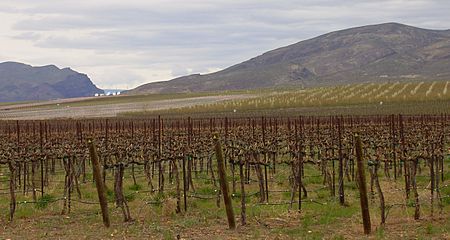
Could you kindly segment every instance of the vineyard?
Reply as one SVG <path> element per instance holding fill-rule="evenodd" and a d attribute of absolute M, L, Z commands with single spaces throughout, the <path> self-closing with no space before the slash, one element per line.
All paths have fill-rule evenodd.
<path fill-rule="evenodd" d="M 438 238 L 449 238 L 448 220 L 450 207 L 450 166 L 449 151 L 450 115 L 390 115 L 368 116 L 292 117 L 178 118 L 63 120 L 31 121 L 0 121 L 0 223 L 5 223 L 0 238 L 31 238 L 36 237 L 65 238 L 111 238 L 115 237 L 158 238 L 210 238 L 222 234 L 231 238 L 259 238 L 261 234 L 270 238 L 344 238 L 359 236 L 370 232 L 380 238 L 384 236 L 414 238 L 421 235 Z M 380 92 L 384 85 L 368 84 L 364 88 L 344 87 L 341 98 L 354 102 L 363 95 L 374 101 L 391 100 L 419 94 L 448 99 L 447 83 L 393 84 Z M 307 93 L 307 98 L 286 96 L 288 102 L 303 102 L 323 100 L 322 104 L 333 103 L 333 89 Z M 54 227 L 53 235 L 45 231 L 32 233 L 16 224 L 24 219 L 37 219 L 39 228 Z M 73 229 L 66 223 L 87 223 L 82 229 Z M 417 227 L 407 230 L 394 228 L 403 224 Z M 237 228 L 238 235 L 226 229 Z M 103 225 L 117 230 L 104 230 Z"/>
<path fill-rule="evenodd" d="M 369 115 L 378 114 L 383 111 L 383 106 L 389 105 L 393 105 L 397 106 L 401 104 L 431 102 L 423 109 L 413 108 L 412 114 L 419 112 L 430 114 L 437 114 L 448 110 L 448 102 L 450 99 L 450 81 L 436 81 L 434 82 L 393 82 L 349 84 L 340 86 L 312 88 L 306 89 L 287 89 L 283 90 L 262 92 L 259 97 L 233 100 L 192 106 L 151 112 L 147 111 L 140 113 L 130 113 L 129 116 L 134 116 L 155 114 L 186 114 L 216 112 L 224 112 L 229 113 L 251 111 L 271 111 L 277 109 L 310 108 L 327 107 L 368 105 L 376 107 L 376 111 Z M 400 107 L 389 111 L 397 114 L 403 111 Z M 344 114 L 355 114 L 355 110 Z"/>

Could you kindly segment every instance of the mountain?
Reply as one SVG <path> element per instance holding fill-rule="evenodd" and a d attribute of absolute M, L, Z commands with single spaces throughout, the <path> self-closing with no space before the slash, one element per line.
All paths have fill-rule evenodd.
<path fill-rule="evenodd" d="M 4 62 L 0 64 L 0 102 L 24 101 L 35 100 L 46 100 L 60 98 L 68 98 L 90 96 L 94 96 L 95 93 L 103 93 L 103 91 L 95 86 L 91 81 L 86 74 L 79 73 L 69 68 L 60 69 L 53 65 L 39 67 L 35 67 L 21 63 L 13 62 Z"/>
<path fill-rule="evenodd" d="M 137 87 L 127 93 L 153 93 L 186 92 L 249 89 L 283 86 L 293 86 L 306 87 L 325 86 L 350 83 L 411 80 L 423 81 L 434 80 L 450 80 L 450 30 L 430 30 L 394 23 L 378 24 L 336 31 L 267 52 L 249 60 L 214 73 L 202 75 L 198 74 L 181 77 L 169 81 L 150 83 Z"/>

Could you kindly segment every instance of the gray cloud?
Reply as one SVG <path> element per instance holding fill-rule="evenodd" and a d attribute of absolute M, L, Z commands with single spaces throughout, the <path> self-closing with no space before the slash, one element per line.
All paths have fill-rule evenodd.
<path fill-rule="evenodd" d="M 45 57 L 40 56 L 15 56 L 23 53 L 19 51 L 1 51 L 5 57 L 34 60 L 38 58 L 57 65 L 60 60 L 74 68 L 87 69 L 94 80 L 102 87 L 118 86 L 123 81 L 125 85 L 135 86 L 149 81 L 164 80 L 181 75 L 220 69 L 245 60 L 269 50 L 332 31 L 362 25 L 394 21 L 425 28 L 442 29 L 450 29 L 450 2 L 442 0 L 389 0 L 377 1 L 341 0 L 267 1 L 255 0 L 201 1 L 163 0 L 143 1 L 134 0 L 124 1 L 116 0 L 82 1 L 19 0 L 0 6 L 0 12 L 11 18 L 6 34 L 34 52 L 47 53 Z M 16 47 L 21 48 L 18 42 Z"/>

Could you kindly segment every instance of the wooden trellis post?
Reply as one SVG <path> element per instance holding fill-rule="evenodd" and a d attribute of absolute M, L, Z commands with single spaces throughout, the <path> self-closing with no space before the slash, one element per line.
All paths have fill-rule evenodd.
<path fill-rule="evenodd" d="M 222 193 L 224 198 L 224 202 L 226 210 L 229 227 L 231 229 L 235 229 L 236 227 L 233 208 L 231 198 L 229 194 L 229 188 L 228 183 L 226 179 L 226 175 L 224 162 L 222 149 L 218 134 L 215 134 L 213 137 L 215 145 L 215 150 L 218 164 L 218 168 L 220 184 Z"/>
<path fill-rule="evenodd" d="M 364 233 L 366 234 L 370 234 L 371 230 L 371 226 L 369 209 L 368 205 L 367 190 L 365 175 L 364 164 L 362 154 L 362 145 L 361 140 L 359 135 L 355 135 L 356 141 L 356 154 L 357 160 L 358 180 L 358 184 L 360 196 L 360 200 L 364 229 Z"/>
<path fill-rule="evenodd" d="M 93 173 L 95 181 L 101 208 L 104 226 L 108 228 L 110 227 L 110 223 L 108 210 L 107 203 L 105 187 L 103 183 L 102 178 L 99 161 L 95 144 L 92 139 L 88 141 L 88 142 L 90 154 L 91 159 L 93 168 Z"/>

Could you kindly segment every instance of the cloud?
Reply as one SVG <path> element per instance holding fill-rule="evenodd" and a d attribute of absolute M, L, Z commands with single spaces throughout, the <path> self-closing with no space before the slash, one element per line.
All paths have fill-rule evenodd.
<path fill-rule="evenodd" d="M 40 34 L 33 32 L 23 32 L 16 35 L 12 37 L 21 40 L 25 40 L 36 41 L 40 39 Z"/>
<path fill-rule="evenodd" d="M 199 73 L 206 73 L 241 62 L 267 51 L 332 31 L 356 26 L 386 22 L 399 22 L 420 27 L 438 29 L 450 29 L 450 2 L 443 0 L 392 0 L 372 1 L 350 0 L 305 0 L 301 1 L 237 0 L 208 1 L 204 0 L 143 0 L 49 1 L 16 0 L 2 2 L 0 9 L 0 16 L 4 22 L 0 27 L 0 45 L 2 56 L 0 60 L 20 60 L 32 64 L 53 64 L 69 66 L 76 70 L 84 71 L 101 87 L 125 86 L 133 87 L 150 81 L 165 80 L 186 74 Z"/>
<path fill-rule="evenodd" d="M 192 69 L 187 68 L 179 65 L 175 65 L 172 67 L 171 74 L 173 76 L 181 76 L 188 75 L 192 73 Z"/>

